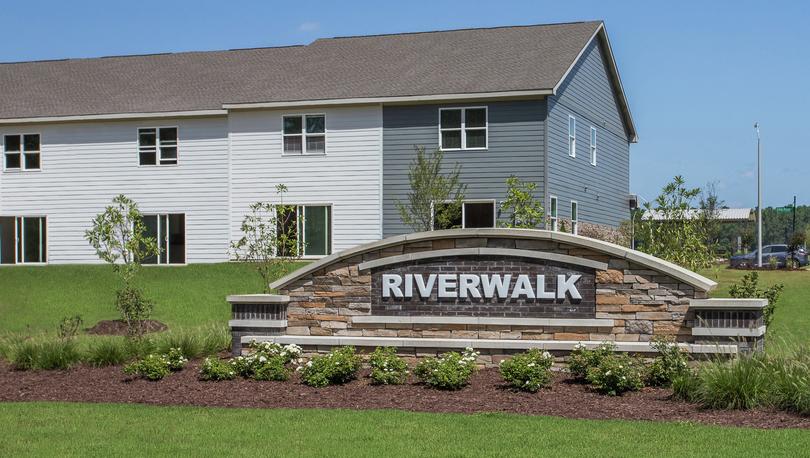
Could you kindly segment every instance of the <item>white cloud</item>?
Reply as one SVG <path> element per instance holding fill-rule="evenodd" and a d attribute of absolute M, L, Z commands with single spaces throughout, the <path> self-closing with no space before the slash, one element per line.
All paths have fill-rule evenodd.
<path fill-rule="evenodd" d="M 317 22 L 305 22 L 301 24 L 300 24 L 298 28 L 299 31 L 304 32 L 311 32 L 319 30 L 320 26 L 321 25 Z"/>

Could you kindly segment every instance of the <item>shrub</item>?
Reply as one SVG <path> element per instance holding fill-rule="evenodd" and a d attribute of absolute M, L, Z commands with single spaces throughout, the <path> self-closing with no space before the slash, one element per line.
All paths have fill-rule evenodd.
<path fill-rule="evenodd" d="M 302 350 L 300 346 L 294 344 L 284 345 L 283 346 L 277 343 L 269 342 L 260 342 L 253 341 L 247 346 L 252 350 L 254 355 L 262 355 L 268 358 L 278 357 L 283 360 L 284 364 L 288 364 L 298 359 L 302 355 Z"/>
<path fill-rule="evenodd" d="M 355 352 L 355 348 L 351 346 L 347 346 L 333 350 L 325 355 L 314 357 L 303 366 L 301 366 L 301 377 L 303 382 L 309 386 L 318 387 L 323 387 L 332 384 L 342 384 L 354 379 L 360 366 L 360 359 Z"/>
<path fill-rule="evenodd" d="M 778 301 L 784 288 L 784 284 L 780 283 L 775 284 L 763 290 L 759 288 L 759 272 L 753 271 L 743 276 L 739 283 L 735 283 L 730 286 L 729 291 L 730 296 L 734 298 L 764 298 L 768 300 L 768 304 L 763 310 L 763 316 L 766 326 L 770 326 L 776 307 Z"/>
<path fill-rule="evenodd" d="M 260 343 L 253 341 L 247 346 L 254 351 L 246 356 L 239 356 L 229 361 L 238 375 L 257 380 L 283 381 L 288 379 L 290 374 L 289 364 L 298 360 L 302 352 L 300 347 L 293 344 L 283 346 L 277 343 L 265 342 Z"/>
<path fill-rule="evenodd" d="M 183 369 L 188 361 L 188 357 L 187 359 L 179 348 L 171 348 L 165 356 L 167 361 L 168 367 L 171 371 L 179 371 Z"/>
<path fill-rule="evenodd" d="M 675 378 L 688 369 L 687 354 L 681 350 L 676 343 L 669 339 L 658 337 L 653 342 L 653 348 L 657 350 L 659 354 L 647 369 L 646 378 L 647 385 L 666 387 L 670 386 Z"/>
<path fill-rule="evenodd" d="M 166 355 L 151 354 L 124 367 L 123 371 L 125 374 L 132 375 L 149 380 L 154 381 L 161 380 L 171 372 L 169 360 Z"/>
<path fill-rule="evenodd" d="M 635 391 L 640 389 L 644 386 L 643 381 L 643 365 L 638 361 L 625 354 L 618 355 L 612 354 L 601 359 L 598 365 L 588 370 L 587 380 L 595 389 L 601 393 L 613 396 L 619 395 L 628 391 Z"/>
<path fill-rule="evenodd" d="M 207 357 L 202 363 L 199 375 L 200 380 L 210 381 L 232 380 L 238 375 L 230 363 L 221 360 L 215 357 Z"/>
<path fill-rule="evenodd" d="M 434 388 L 450 390 L 457 390 L 467 385 L 470 378 L 476 369 L 475 361 L 479 353 L 475 352 L 472 348 L 468 348 L 461 354 L 454 352 L 449 352 L 444 354 L 438 358 L 429 357 L 422 360 L 416 367 L 414 371 L 417 377 L 424 383 Z"/>
<path fill-rule="evenodd" d="M 615 350 L 615 344 L 608 342 L 603 342 L 594 349 L 588 349 L 583 343 L 578 343 L 569 355 L 568 364 L 569 371 L 577 378 L 583 380 L 587 378 L 588 370 L 599 365 L 602 359 L 613 354 Z"/>
<path fill-rule="evenodd" d="M 64 339 L 70 339 L 75 337 L 78 333 L 81 328 L 83 321 L 81 315 L 76 315 L 72 317 L 63 317 L 58 327 L 57 332 L 59 338 Z"/>
<path fill-rule="evenodd" d="M 42 370 L 67 369 L 76 363 L 80 361 L 81 357 L 76 344 L 73 340 L 52 339 L 42 340 L 26 339 L 13 344 L 10 350 L 10 359 L 13 367 L 18 370 Z"/>
<path fill-rule="evenodd" d="M 502 376 L 509 384 L 512 388 L 531 392 L 535 392 L 544 387 L 548 387 L 551 383 L 551 369 L 553 362 L 553 357 L 550 353 L 536 349 L 532 349 L 524 353 L 518 354 L 509 359 L 501 361 L 500 366 L 500 372 Z"/>
<path fill-rule="evenodd" d="M 89 345 L 83 361 L 93 366 L 99 367 L 123 364 L 138 355 L 133 352 L 133 347 L 125 338 L 94 338 Z"/>
<path fill-rule="evenodd" d="M 392 347 L 377 347 L 370 357 L 369 362 L 372 370 L 370 376 L 373 384 L 392 385 L 403 384 L 409 374 L 407 362 L 396 354 L 396 348 Z"/>

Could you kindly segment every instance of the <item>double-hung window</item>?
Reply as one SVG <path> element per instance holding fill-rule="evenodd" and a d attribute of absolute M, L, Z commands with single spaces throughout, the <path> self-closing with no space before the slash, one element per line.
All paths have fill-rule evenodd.
<path fill-rule="evenodd" d="M 41 216 L 11 216 L 9 217 L 0 217 L 0 263 L 4 264 L 27 263 L 47 263 L 47 229 L 46 218 Z"/>
<path fill-rule="evenodd" d="M 178 162 L 178 129 L 175 127 L 159 127 L 155 128 L 142 128 L 138 129 L 138 139 L 139 165 L 176 165 Z"/>
<path fill-rule="evenodd" d="M 143 260 L 143 264 L 184 264 L 186 256 L 185 223 L 185 215 L 181 214 L 156 214 L 154 215 L 144 215 L 143 220 L 146 230 L 146 236 L 153 238 L 157 241 L 159 252 L 156 256 L 153 256 Z"/>
<path fill-rule="evenodd" d="M 575 201 L 571 201 L 571 216 L 572 234 L 578 234 L 578 203 Z"/>
<path fill-rule="evenodd" d="M 550 228 L 553 232 L 558 230 L 558 200 L 556 196 L 550 196 L 550 204 L 549 208 L 550 208 L 549 214 L 550 224 Z"/>
<path fill-rule="evenodd" d="M 590 162 L 593 166 L 597 165 L 597 128 L 592 126 L 590 130 Z"/>
<path fill-rule="evenodd" d="M 6 135 L 4 138 L 4 164 L 5 170 L 40 170 L 40 134 L 23 134 L 21 135 Z"/>
<path fill-rule="evenodd" d="M 292 155 L 299 154 L 326 154 L 326 142 L 325 115 L 318 114 L 316 115 L 291 115 L 283 117 L 283 153 Z"/>
<path fill-rule="evenodd" d="M 466 201 L 462 203 L 461 208 L 457 208 L 453 202 L 444 202 L 434 203 L 433 208 L 433 229 L 436 230 L 460 228 L 490 228 L 495 227 L 495 222 L 496 214 L 494 201 Z"/>
<path fill-rule="evenodd" d="M 277 214 L 277 231 L 279 235 L 283 234 L 288 241 L 295 241 L 292 246 L 288 243 L 284 243 L 279 239 L 278 251 L 280 255 L 295 255 L 290 251 L 297 245 L 298 253 L 304 256 L 323 256 L 331 254 L 332 246 L 331 234 L 332 230 L 332 218 L 331 205 L 291 205 L 285 207 L 285 212 Z"/>
<path fill-rule="evenodd" d="M 439 108 L 440 122 L 439 128 L 440 134 L 440 145 L 442 150 L 465 150 L 486 149 L 488 145 L 488 124 L 486 107 L 471 107 L 467 108 Z"/>
<path fill-rule="evenodd" d="M 576 157 L 576 120 L 573 115 L 569 115 L 568 124 L 568 151 L 570 157 Z"/>

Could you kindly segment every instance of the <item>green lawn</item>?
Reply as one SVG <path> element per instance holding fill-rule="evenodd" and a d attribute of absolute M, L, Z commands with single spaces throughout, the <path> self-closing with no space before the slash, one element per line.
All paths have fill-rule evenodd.
<path fill-rule="evenodd" d="M 86 326 L 91 326 L 100 320 L 120 318 L 114 307 L 114 292 L 118 283 L 108 265 L 53 265 L 49 266 L 12 266 L 0 268 L 0 332 L 34 332 L 55 329 L 62 317 L 80 314 Z M 207 324 L 212 322 L 227 323 L 230 311 L 224 297 L 230 294 L 262 292 L 262 280 L 251 265 L 236 263 L 224 263 L 166 267 L 150 266 L 142 269 L 140 282 L 149 297 L 156 301 L 154 318 L 174 327 L 186 327 Z"/>
<path fill-rule="evenodd" d="M 772 325 L 768 332 L 768 336 L 771 341 L 805 342 L 810 344 L 810 270 L 806 269 L 798 271 L 759 271 L 760 287 L 766 287 L 776 283 L 783 283 L 785 287 L 782 296 L 779 301 Z M 728 289 L 731 284 L 739 281 L 747 272 L 739 270 L 720 268 L 721 269 L 702 272 L 705 276 L 719 282 L 718 288 L 712 292 L 712 297 L 728 297 Z"/>
<path fill-rule="evenodd" d="M 0 403 L 0 424 L 4 425 L 0 439 L 0 456 L 46 455 L 53 456 L 144 456 L 148 455 L 213 456 L 233 455 L 248 456 L 531 456 L 798 456 L 810 449 L 810 432 L 799 430 L 762 430 L 714 427 L 684 423 L 665 423 L 630 421 L 596 421 L 494 414 L 434 414 L 388 411 L 237 409 L 102 404 Z"/>

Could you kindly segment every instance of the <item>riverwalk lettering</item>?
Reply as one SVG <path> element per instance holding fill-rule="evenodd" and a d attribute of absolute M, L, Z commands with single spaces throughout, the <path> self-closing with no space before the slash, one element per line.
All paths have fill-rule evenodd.
<path fill-rule="evenodd" d="M 455 298 L 485 298 L 490 299 L 496 297 L 500 299 L 513 298 L 564 300 L 568 294 L 574 301 L 583 298 L 575 285 L 582 275 L 556 275 L 556 285 L 547 290 L 546 275 L 536 275 L 534 285 L 530 275 L 494 274 L 382 274 L 382 298 L 413 298 L 415 292 L 422 298 L 429 298 L 435 289 L 438 299 Z"/>

